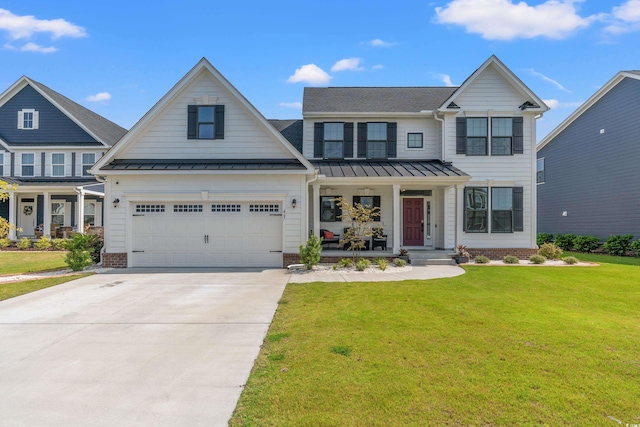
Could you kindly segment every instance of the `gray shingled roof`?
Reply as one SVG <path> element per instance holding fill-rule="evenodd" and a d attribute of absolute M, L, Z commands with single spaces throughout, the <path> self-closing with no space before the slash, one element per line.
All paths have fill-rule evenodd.
<path fill-rule="evenodd" d="M 421 178 L 438 177 L 465 177 L 469 175 L 448 163 L 444 163 L 439 160 L 346 160 L 332 161 L 325 160 L 321 161 L 311 161 L 312 164 L 319 169 L 320 174 L 331 178 L 354 177 L 358 178 L 363 177 L 390 177 L 417 177 Z"/>
<path fill-rule="evenodd" d="M 640 70 L 629 70 L 625 72 L 635 74 L 640 76 Z"/>
<path fill-rule="evenodd" d="M 30 79 L 37 88 L 41 90 L 79 121 L 98 137 L 101 141 L 110 146 L 114 145 L 120 138 L 126 134 L 127 130 L 105 118 L 71 100 L 59 93 L 38 82 Z"/>
<path fill-rule="evenodd" d="M 303 121 L 299 119 L 287 120 L 269 119 L 270 124 L 278 131 L 302 154 L 303 138 Z"/>
<path fill-rule="evenodd" d="M 116 159 L 103 167 L 104 170 L 222 170 L 226 171 L 239 170 L 305 170 L 305 166 L 297 159 L 186 159 L 172 159 L 168 160 L 156 159 Z"/>
<path fill-rule="evenodd" d="M 325 88 L 304 88 L 303 113 L 326 112 L 418 112 L 424 110 L 433 110 L 439 107 L 456 91 L 458 87 L 329 87 Z"/>

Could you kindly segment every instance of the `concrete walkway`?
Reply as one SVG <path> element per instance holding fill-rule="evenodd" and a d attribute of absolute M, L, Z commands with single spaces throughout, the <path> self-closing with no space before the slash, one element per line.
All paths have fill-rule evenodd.
<path fill-rule="evenodd" d="M 369 269 L 362 272 L 358 272 L 353 270 L 343 271 L 324 270 L 318 271 L 298 271 L 289 273 L 289 283 L 331 282 L 364 282 L 387 281 L 416 280 L 423 280 L 441 278 L 454 277 L 465 273 L 465 270 L 457 266 L 441 265 L 435 265 L 433 266 L 413 266 L 406 269 L 390 267 L 384 272 L 376 269 Z"/>

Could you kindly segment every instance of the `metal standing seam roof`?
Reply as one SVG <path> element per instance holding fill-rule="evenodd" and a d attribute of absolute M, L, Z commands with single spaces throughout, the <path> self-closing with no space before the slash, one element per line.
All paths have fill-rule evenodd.
<path fill-rule="evenodd" d="M 330 178 L 355 177 L 355 178 L 374 177 L 404 178 L 409 177 L 429 178 L 436 177 L 467 177 L 469 175 L 448 163 L 444 163 L 439 160 L 344 160 L 332 161 L 325 160 L 321 161 L 311 161 L 312 164 L 319 169 L 320 174 Z"/>
<path fill-rule="evenodd" d="M 313 113 L 348 112 L 415 113 L 425 110 L 434 110 L 439 108 L 459 87 L 340 87 L 312 88 L 306 87 L 304 91 L 303 100 L 303 113 Z"/>
<path fill-rule="evenodd" d="M 86 186 L 103 185 L 96 180 L 89 177 L 75 178 L 60 178 L 58 179 L 50 177 L 43 178 L 39 177 L 35 178 L 21 178 L 3 177 L 0 179 L 11 185 L 18 185 L 18 187 L 29 186 L 51 186 L 70 187 Z M 94 191 L 103 192 L 99 190 L 91 190 Z"/>
<path fill-rule="evenodd" d="M 166 160 L 158 159 L 116 159 L 103 167 L 102 170 L 157 170 L 159 171 L 164 170 L 168 171 L 173 170 L 206 170 L 210 171 L 217 170 L 229 171 L 238 170 L 306 170 L 305 166 L 297 159 L 233 159 L 229 160 L 223 159 L 170 159 Z"/>

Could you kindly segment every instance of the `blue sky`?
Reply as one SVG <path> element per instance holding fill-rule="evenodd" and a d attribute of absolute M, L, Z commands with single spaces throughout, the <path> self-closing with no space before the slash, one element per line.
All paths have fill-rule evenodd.
<path fill-rule="evenodd" d="M 25 74 L 129 129 L 204 55 L 268 118 L 300 118 L 303 86 L 429 86 L 458 85 L 491 55 L 495 54 L 553 109 L 538 121 L 538 140 L 542 138 L 620 70 L 640 69 L 640 0 L 582 1 L 558 0 L 512 2 L 507 0 L 390 1 L 240 1 L 231 2 L 205 1 L 106 2 L 50 0 L 0 1 L 0 92 Z"/>

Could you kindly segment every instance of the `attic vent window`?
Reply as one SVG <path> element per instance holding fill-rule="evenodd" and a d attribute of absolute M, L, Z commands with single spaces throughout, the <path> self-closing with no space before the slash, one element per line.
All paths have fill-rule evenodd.
<path fill-rule="evenodd" d="M 23 109 L 18 112 L 18 117 L 17 128 L 24 130 L 34 130 L 39 128 L 39 112 L 33 109 Z"/>
<path fill-rule="evenodd" d="M 447 107 L 447 108 L 454 109 L 459 109 L 460 107 L 456 104 L 453 102 L 451 102 Z"/>

